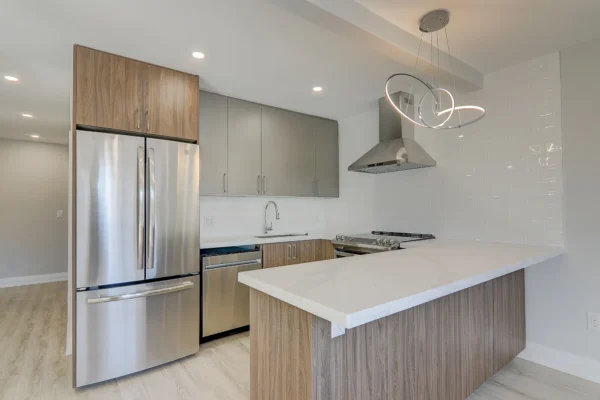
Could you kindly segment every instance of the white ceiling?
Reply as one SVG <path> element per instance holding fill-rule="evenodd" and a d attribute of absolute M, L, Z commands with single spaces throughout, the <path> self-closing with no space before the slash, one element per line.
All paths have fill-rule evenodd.
<path fill-rule="evenodd" d="M 202 87 L 219 93 L 320 116 L 339 119 L 376 105 L 375 100 L 383 95 L 383 83 L 391 73 L 412 70 L 418 41 L 417 23 L 421 15 L 431 9 L 441 7 L 450 9 L 452 16 L 449 30 L 453 54 L 459 56 L 455 73 L 464 91 L 482 87 L 482 71 L 491 71 L 596 35 L 600 28 L 593 20 L 600 15 L 600 0 L 523 0 L 511 2 L 464 0 L 394 0 L 331 1 L 327 0 L 55 0 L 3 0 L 0 10 L 0 75 L 17 75 L 21 81 L 13 84 L 0 78 L 0 137 L 28 140 L 27 134 L 37 133 L 47 142 L 67 143 L 69 127 L 69 98 L 72 79 L 72 45 L 76 43 L 200 75 Z M 206 59 L 198 60 L 191 57 L 191 51 L 204 51 Z M 35 114 L 34 120 L 21 118 L 22 111 Z M 536 4 L 544 9 L 529 21 Z M 317 85 L 324 87 L 323 93 L 315 94 L 310 89 Z"/>
<path fill-rule="evenodd" d="M 0 78 L 0 136 L 25 140 L 30 132 L 40 134 L 45 141 L 67 143 L 69 124 L 69 97 L 72 79 L 72 45 L 76 43 L 200 75 L 202 87 L 225 94 L 316 115 L 338 119 L 375 104 L 374 100 L 383 96 L 383 82 L 392 73 L 406 68 L 399 60 L 407 57 L 380 40 L 372 37 L 311 3 L 300 0 L 126 0 L 89 1 L 85 0 L 3 0 L 0 10 L 0 75 L 17 75 L 21 82 L 12 84 Z M 191 57 L 191 51 L 204 51 L 206 59 L 198 60 Z M 24 111 L 33 113 L 37 119 L 27 121 L 19 115 Z M 316 84 L 325 88 L 316 96 L 311 90 Z"/>
<path fill-rule="evenodd" d="M 420 37 L 418 26 L 421 17 L 429 11 L 437 9 L 448 9 L 451 15 L 448 31 L 452 54 L 483 73 L 491 72 L 512 65 L 600 36 L 600 0 L 406 0 L 355 0 L 372 12 L 391 22 L 401 29 Z"/>

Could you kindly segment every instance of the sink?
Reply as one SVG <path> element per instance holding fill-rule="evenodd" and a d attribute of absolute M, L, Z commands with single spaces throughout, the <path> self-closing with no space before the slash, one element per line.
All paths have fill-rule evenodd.
<path fill-rule="evenodd" d="M 288 234 L 282 234 L 262 235 L 258 235 L 253 237 L 258 238 L 264 239 L 267 238 L 276 238 L 289 237 L 302 236 L 306 236 L 309 234 L 307 233 L 290 233 Z"/>

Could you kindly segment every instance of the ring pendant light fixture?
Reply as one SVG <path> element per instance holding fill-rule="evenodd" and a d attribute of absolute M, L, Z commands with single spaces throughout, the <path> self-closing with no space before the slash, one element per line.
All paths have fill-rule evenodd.
<path fill-rule="evenodd" d="M 415 65 L 416 70 L 420 56 L 424 35 L 429 33 L 430 41 L 430 62 L 432 69 L 436 67 L 434 59 L 434 32 L 436 41 L 438 81 L 436 86 L 434 75 L 432 74 L 430 83 L 411 74 L 405 73 L 397 73 L 390 76 L 387 80 L 385 86 L 386 97 L 393 107 L 404 118 L 419 127 L 435 129 L 454 129 L 463 127 L 479 121 L 484 117 L 486 112 L 484 108 L 476 105 L 456 105 L 454 95 L 448 90 L 439 86 L 441 83 L 439 33 L 443 29 L 446 41 L 450 75 L 452 76 L 454 94 L 456 91 L 456 82 L 452 70 L 452 60 L 446 27 L 449 22 L 449 14 L 447 10 L 435 10 L 428 13 L 421 18 L 419 27 L 421 34 Z M 417 117 L 407 115 L 408 105 L 404 111 L 401 105 L 396 105 L 392 99 L 389 89 L 390 82 L 399 75 L 413 79 L 409 91 L 409 98 L 413 97 L 413 83 L 422 87 L 424 93 L 418 103 L 417 110 Z M 426 109 L 425 100 L 431 95 L 431 114 L 437 118 L 442 118 L 441 122 L 429 123 L 426 119 L 424 111 Z M 477 111 L 476 116 L 464 121 L 460 111 Z M 442 100 L 444 96 L 448 98 L 450 106 L 446 108 L 442 108 Z M 458 123 L 450 123 L 456 111 L 458 118 Z"/>

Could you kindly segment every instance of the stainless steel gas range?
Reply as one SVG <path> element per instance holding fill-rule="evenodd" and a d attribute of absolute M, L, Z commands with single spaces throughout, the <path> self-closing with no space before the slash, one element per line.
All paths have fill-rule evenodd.
<path fill-rule="evenodd" d="M 337 235 L 332 241 L 335 251 L 335 258 L 340 258 L 374 253 L 386 251 L 398 250 L 402 250 L 402 243 L 424 240 L 435 239 L 435 235 L 429 234 L 408 233 L 398 232 L 372 231 L 372 233 L 351 235 Z"/>

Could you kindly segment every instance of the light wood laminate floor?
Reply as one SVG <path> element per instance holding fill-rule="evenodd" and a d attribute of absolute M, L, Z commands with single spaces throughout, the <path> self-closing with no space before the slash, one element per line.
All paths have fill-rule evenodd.
<path fill-rule="evenodd" d="M 67 316 L 66 299 L 67 287 L 66 282 L 0 289 L 0 399 L 12 400 L 31 399 L 89 399 L 134 400 L 157 399 L 243 400 L 249 399 L 249 334 L 241 334 L 202 345 L 199 353 L 181 360 L 137 374 L 76 390 L 70 388 L 68 377 L 68 361 L 65 355 L 66 321 Z M 553 400 L 600 399 L 600 386 L 590 382 L 522 360 L 516 359 L 477 390 L 468 400 Z"/>

